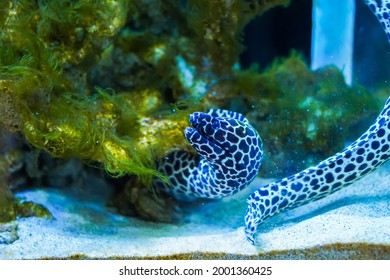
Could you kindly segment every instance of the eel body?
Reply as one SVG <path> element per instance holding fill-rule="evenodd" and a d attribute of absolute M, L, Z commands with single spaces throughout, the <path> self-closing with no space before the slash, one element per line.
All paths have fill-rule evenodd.
<path fill-rule="evenodd" d="M 318 200 L 347 186 L 366 175 L 385 163 L 390 157 L 390 97 L 386 103 L 384 108 L 374 123 L 363 135 L 350 145 L 343 150 L 333 156 L 326 159 L 315 166 L 306 169 L 291 176 L 261 187 L 249 196 L 247 200 L 248 206 L 245 218 L 245 230 L 247 238 L 250 243 L 254 244 L 254 235 L 259 224 L 274 215 L 282 211 L 293 208 Z"/>

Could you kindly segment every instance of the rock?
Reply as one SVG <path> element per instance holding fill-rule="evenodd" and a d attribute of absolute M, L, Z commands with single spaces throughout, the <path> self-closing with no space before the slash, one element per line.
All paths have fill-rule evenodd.
<path fill-rule="evenodd" d="M 0 244 L 10 244 L 14 242 L 19 239 L 19 237 L 17 231 L 17 224 L 13 223 L 10 223 L 6 224 L 0 224 Z"/>

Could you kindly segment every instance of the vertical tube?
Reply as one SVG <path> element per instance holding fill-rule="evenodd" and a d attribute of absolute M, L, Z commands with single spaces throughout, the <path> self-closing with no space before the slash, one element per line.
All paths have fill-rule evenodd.
<path fill-rule="evenodd" d="M 352 69 L 353 65 L 353 50 L 354 32 L 355 10 L 355 0 L 313 0 L 312 29 L 311 69 L 316 70 L 327 65 L 334 65 L 342 71 L 344 75 L 346 83 L 351 86 L 353 77 Z"/>

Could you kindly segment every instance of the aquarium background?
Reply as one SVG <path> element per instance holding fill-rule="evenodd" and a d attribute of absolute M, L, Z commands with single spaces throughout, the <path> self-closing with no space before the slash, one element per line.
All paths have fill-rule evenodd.
<path fill-rule="evenodd" d="M 376 18 L 362 1 L 357 1 L 353 48 L 353 84 L 346 84 L 341 71 L 330 65 L 315 71 L 311 70 L 312 0 L 243 1 L 87 1 L 8 1 L 0 3 L 0 145 L 0 258 L 87 258 L 163 256 L 181 253 L 187 258 L 221 258 L 221 252 L 235 259 L 238 255 L 271 258 L 277 249 L 277 258 L 294 258 L 303 253 L 304 258 L 344 258 L 359 250 L 361 258 L 385 258 L 389 256 L 389 214 L 388 165 L 363 181 L 329 198 L 295 212 L 289 212 L 267 222 L 260 231 L 257 248 L 246 243 L 243 227 L 247 196 L 257 187 L 307 168 L 332 155 L 359 137 L 376 118 L 389 94 L 390 61 L 389 44 Z M 182 134 L 188 123 L 188 113 L 220 108 L 243 113 L 258 131 L 264 142 L 264 156 L 258 179 L 244 192 L 220 201 L 187 203 L 175 201 L 153 188 L 153 181 L 165 176 L 157 171 L 158 162 L 175 149 L 194 153 Z"/>
<path fill-rule="evenodd" d="M 292 1 L 288 7 L 276 7 L 265 14 L 252 20 L 244 29 L 244 44 L 247 48 L 240 57 L 241 66 L 246 69 L 253 63 L 259 64 L 261 69 L 265 69 L 277 57 L 285 57 L 289 55 L 292 49 L 298 50 L 303 56 L 309 66 L 311 63 L 311 43 L 312 1 L 299 0 Z M 377 19 L 367 7 L 363 1 L 356 1 L 356 12 L 354 34 L 354 41 L 353 68 L 354 80 L 369 88 L 375 88 L 377 84 L 385 83 L 388 79 L 390 70 L 388 66 L 390 61 L 386 37 L 378 26 Z M 374 68 L 373 63 L 378 66 Z"/>

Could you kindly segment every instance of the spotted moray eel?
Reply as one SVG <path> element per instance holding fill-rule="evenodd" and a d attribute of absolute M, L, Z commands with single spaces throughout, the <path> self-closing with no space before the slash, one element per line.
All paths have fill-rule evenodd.
<path fill-rule="evenodd" d="M 245 218 L 245 231 L 248 241 L 253 244 L 255 243 L 254 235 L 259 224 L 274 215 L 282 211 L 300 206 L 322 198 L 347 186 L 366 175 L 385 163 L 390 157 L 390 97 L 373 125 L 357 140 L 340 152 L 316 165 L 291 176 L 261 187 L 249 196 L 247 200 L 248 206 Z M 390 43 L 390 0 L 375 1 L 373 0 L 365 0 L 367 4 L 379 20 Z"/>
<path fill-rule="evenodd" d="M 340 152 L 316 165 L 291 176 L 261 187 L 249 196 L 247 200 L 248 206 L 245 218 L 246 229 L 245 230 L 248 241 L 254 244 L 254 235 L 259 224 L 274 215 L 282 211 L 300 206 L 322 198 L 341 189 L 351 184 L 385 163 L 390 157 L 390 99 L 389 97 L 384 108 L 372 126 L 357 140 Z"/>
<path fill-rule="evenodd" d="M 185 129 L 184 135 L 188 141 L 198 154 L 196 155 L 182 151 L 175 151 L 168 155 L 160 165 L 159 170 L 168 177 L 170 185 L 165 184 L 161 181 L 155 182 L 158 188 L 168 193 L 178 200 L 184 201 L 198 198 L 217 199 L 234 194 L 243 189 L 254 180 L 257 175 L 260 166 L 263 153 L 263 144 L 258 132 L 253 128 L 242 114 L 225 110 L 211 109 L 207 113 L 197 112 L 190 115 L 189 121 L 192 126 Z"/>
<path fill-rule="evenodd" d="M 159 171 L 165 174 L 169 180 L 169 186 L 161 181 L 155 182 L 160 188 L 179 200 L 191 200 L 199 198 L 217 199 L 234 194 L 243 189 L 252 182 L 257 175 L 262 160 L 263 150 L 261 138 L 245 117 L 239 113 L 223 110 L 211 110 L 206 113 L 196 112 L 190 115 L 190 123 L 192 127 L 186 128 L 184 133 L 186 138 L 198 154 L 196 155 L 182 151 L 173 151 L 160 165 Z M 390 97 L 386 103 L 384 108 L 372 126 L 358 139 L 343 150 L 313 167 L 308 168 L 296 174 L 261 187 L 251 194 L 247 200 L 248 206 L 245 218 L 247 240 L 254 245 L 254 235 L 259 224 L 279 212 L 306 204 L 322 198 L 343 188 L 366 175 L 385 163 L 390 157 Z M 379 4 L 373 0 L 364 0 L 378 18 L 390 42 L 390 0 L 382 0 Z"/>

